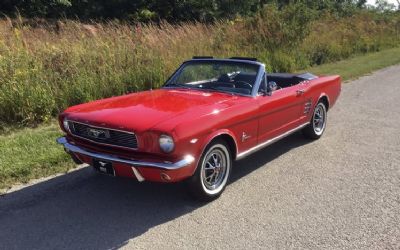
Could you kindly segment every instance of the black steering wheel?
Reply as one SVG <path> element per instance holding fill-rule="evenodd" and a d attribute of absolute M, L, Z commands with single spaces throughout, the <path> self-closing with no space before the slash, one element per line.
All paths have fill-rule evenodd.
<path fill-rule="evenodd" d="M 235 88 L 235 84 L 232 82 L 233 83 L 225 82 L 218 82 L 217 85 L 221 87 L 234 88 Z"/>
<path fill-rule="evenodd" d="M 234 84 L 235 88 L 242 88 L 251 90 L 253 87 L 250 83 L 243 81 L 235 81 Z"/>

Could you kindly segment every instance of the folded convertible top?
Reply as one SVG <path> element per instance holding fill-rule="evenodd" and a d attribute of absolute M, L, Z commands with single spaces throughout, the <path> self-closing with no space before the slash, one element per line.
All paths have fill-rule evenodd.
<path fill-rule="evenodd" d="M 305 80 L 310 80 L 318 78 L 318 77 L 308 72 L 299 74 L 283 73 L 269 73 L 268 72 L 267 77 L 271 77 L 274 78 L 274 77 L 282 79 L 291 79 L 295 78 Z"/>

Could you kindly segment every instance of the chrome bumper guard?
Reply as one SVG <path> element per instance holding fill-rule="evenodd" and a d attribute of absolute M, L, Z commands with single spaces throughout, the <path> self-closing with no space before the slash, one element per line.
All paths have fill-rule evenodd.
<path fill-rule="evenodd" d="M 173 163 L 167 162 L 149 162 L 133 160 L 125 159 L 121 158 L 117 156 L 101 153 L 97 153 L 91 152 L 81 147 L 69 143 L 65 137 L 61 137 L 56 140 L 58 144 L 63 145 L 65 149 L 68 153 L 77 153 L 102 160 L 105 160 L 115 162 L 122 163 L 134 166 L 145 167 L 151 167 L 158 168 L 164 170 L 176 170 L 184 167 L 194 162 L 195 158 L 191 155 L 187 155 L 181 160 Z"/>

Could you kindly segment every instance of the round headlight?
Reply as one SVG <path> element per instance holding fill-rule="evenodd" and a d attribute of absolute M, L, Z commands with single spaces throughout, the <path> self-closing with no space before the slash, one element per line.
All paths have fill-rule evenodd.
<path fill-rule="evenodd" d="M 69 132 L 70 132 L 69 124 L 67 119 L 65 117 L 63 120 L 63 125 L 65 130 Z"/>
<path fill-rule="evenodd" d="M 174 142 L 172 137 L 167 135 L 161 135 L 159 139 L 160 148 L 161 148 L 163 152 L 168 153 L 172 152 L 174 148 Z"/>

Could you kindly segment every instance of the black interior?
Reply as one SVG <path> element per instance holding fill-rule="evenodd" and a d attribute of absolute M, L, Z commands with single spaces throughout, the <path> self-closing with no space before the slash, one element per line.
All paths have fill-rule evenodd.
<path fill-rule="evenodd" d="M 211 86 L 220 90 L 225 91 L 234 92 L 243 94 L 250 95 L 254 83 L 256 79 L 256 75 L 254 74 L 242 73 L 242 72 L 234 76 L 230 76 L 226 74 L 220 76 L 216 82 L 211 82 L 208 84 L 203 84 L 204 87 Z M 296 85 L 303 81 L 312 79 L 317 77 L 309 73 L 303 74 L 277 73 L 271 73 L 267 75 L 267 81 L 269 82 L 273 81 L 277 83 L 278 89 L 284 88 Z M 260 85 L 260 89 L 264 88 Z"/>
<path fill-rule="evenodd" d="M 305 80 L 307 80 L 300 76 L 302 75 L 295 74 L 283 73 L 274 73 L 270 74 L 267 74 L 267 81 L 269 82 L 273 81 L 277 83 L 277 84 L 280 88 L 284 88 L 288 87 L 293 86 Z"/>
<path fill-rule="evenodd" d="M 251 95 L 254 83 L 255 83 L 257 75 L 255 74 L 240 72 L 228 74 L 224 74 L 220 76 L 216 79 L 209 82 L 204 82 L 192 85 L 197 88 L 208 89 L 213 89 L 223 91 L 243 94 L 247 95 Z M 271 73 L 267 75 L 267 82 L 276 82 L 278 89 L 284 88 L 296 85 L 306 80 L 311 80 L 317 78 L 316 76 L 309 73 L 300 74 L 280 73 Z M 260 87 L 260 90 L 264 89 L 265 85 L 263 82 Z"/>
<path fill-rule="evenodd" d="M 256 80 L 256 76 L 255 74 L 241 73 L 239 74 L 232 79 L 237 82 L 237 81 L 250 83 L 253 84 Z"/>
<path fill-rule="evenodd" d="M 211 87 L 223 91 L 238 93 L 248 95 L 250 95 L 253 88 L 254 83 L 256 80 L 256 74 L 252 74 L 240 72 L 236 75 L 232 76 L 227 75 L 229 74 L 224 74 L 220 76 L 217 80 L 209 83 L 204 84 L 203 82 L 202 86 L 204 88 Z"/>

